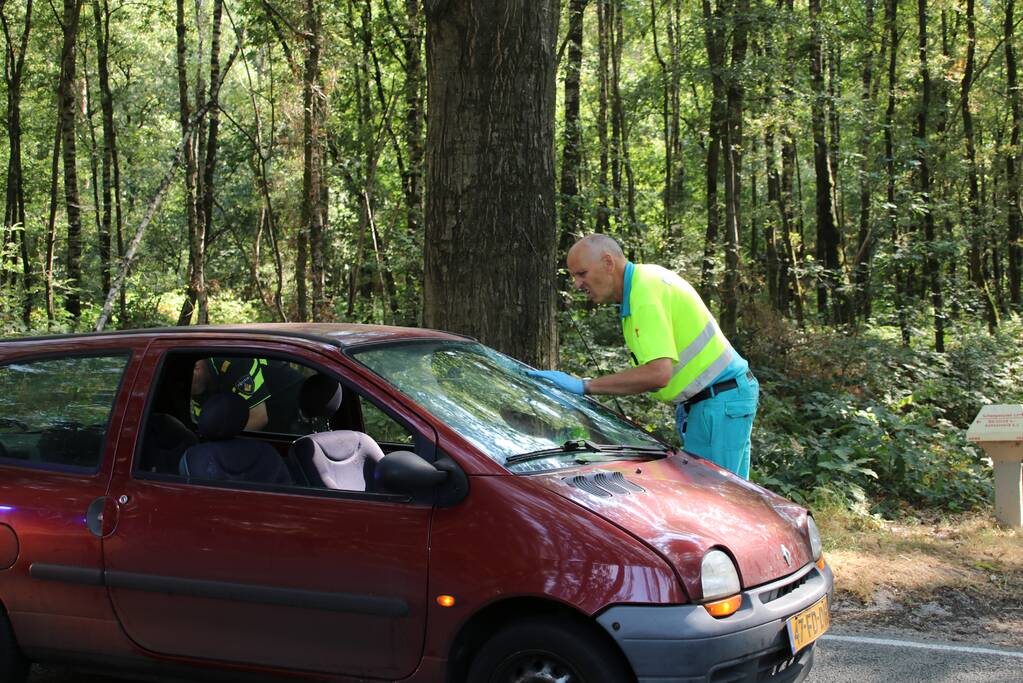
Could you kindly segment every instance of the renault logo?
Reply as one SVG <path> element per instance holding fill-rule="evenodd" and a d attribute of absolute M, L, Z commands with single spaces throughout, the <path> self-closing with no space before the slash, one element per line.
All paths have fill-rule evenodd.
<path fill-rule="evenodd" d="M 792 563 L 792 560 L 790 552 L 785 545 L 782 544 L 780 547 L 781 555 L 787 567 L 791 567 Z"/>

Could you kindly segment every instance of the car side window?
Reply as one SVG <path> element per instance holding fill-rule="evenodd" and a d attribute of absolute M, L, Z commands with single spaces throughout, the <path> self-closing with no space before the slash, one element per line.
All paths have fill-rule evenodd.
<path fill-rule="evenodd" d="M 349 385 L 327 371 L 283 357 L 177 350 L 165 354 L 151 400 L 135 462 L 135 471 L 187 479 L 189 483 L 232 487 L 237 484 L 309 489 L 385 493 L 375 486 L 374 468 L 387 451 L 415 449 L 416 439 L 412 431 Z"/>
<path fill-rule="evenodd" d="M 111 412 L 129 357 L 126 352 L 118 355 L 61 357 L 13 362 L 0 367 L 0 459 L 27 466 L 83 472 L 96 472 L 100 466 Z"/>
<path fill-rule="evenodd" d="M 381 444 L 406 446 L 409 450 L 414 444 L 414 435 L 405 427 L 393 419 L 365 398 L 360 396 L 361 408 L 363 423 L 363 430 Z"/>

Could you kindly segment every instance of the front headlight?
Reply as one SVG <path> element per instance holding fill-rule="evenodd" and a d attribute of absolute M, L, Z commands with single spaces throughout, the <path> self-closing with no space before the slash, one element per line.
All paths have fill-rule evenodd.
<path fill-rule="evenodd" d="M 719 550 L 711 550 L 703 558 L 701 569 L 701 581 L 704 600 L 713 600 L 737 594 L 740 590 L 740 584 L 736 568 L 730 557 L 725 553 Z"/>
<path fill-rule="evenodd" d="M 820 534 L 816 524 L 812 516 L 807 516 L 807 522 L 812 558 L 815 562 L 820 559 L 822 550 L 822 544 Z"/>

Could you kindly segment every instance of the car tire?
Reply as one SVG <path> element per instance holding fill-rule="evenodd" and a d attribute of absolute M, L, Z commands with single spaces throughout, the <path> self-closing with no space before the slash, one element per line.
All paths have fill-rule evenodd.
<path fill-rule="evenodd" d="M 471 664 L 468 677 L 468 683 L 614 683 L 635 680 L 615 646 L 592 635 L 585 623 L 568 620 L 535 618 L 518 621 L 500 630 L 481 647 Z"/>
<path fill-rule="evenodd" d="M 21 652 L 17 645 L 10 623 L 4 610 L 0 606 L 0 681 L 7 683 L 21 683 L 26 680 L 29 672 L 29 662 Z"/>

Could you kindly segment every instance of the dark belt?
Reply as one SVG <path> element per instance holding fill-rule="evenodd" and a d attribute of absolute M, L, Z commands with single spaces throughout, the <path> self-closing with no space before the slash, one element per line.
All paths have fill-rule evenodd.
<path fill-rule="evenodd" d="M 738 384 L 737 379 L 730 379 L 712 385 L 705 388 L 688 399 L 683 404 L 688 412 L 690 407 L 700 402 L 713 397 L 717 394 L 737 388 Z M 746 380 L 753 380 L 753 375 L 752 371 L 747 371 L 746 376 Z"/>

